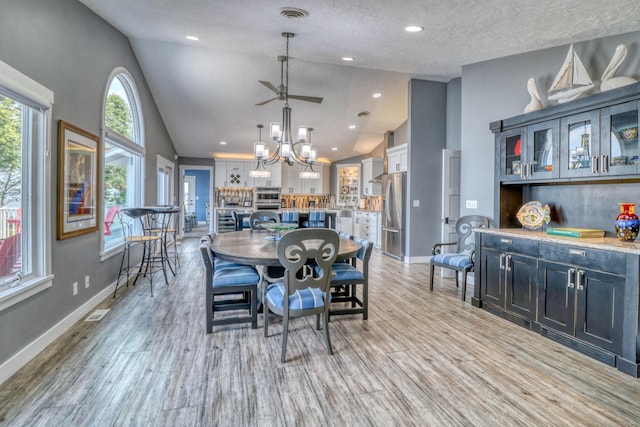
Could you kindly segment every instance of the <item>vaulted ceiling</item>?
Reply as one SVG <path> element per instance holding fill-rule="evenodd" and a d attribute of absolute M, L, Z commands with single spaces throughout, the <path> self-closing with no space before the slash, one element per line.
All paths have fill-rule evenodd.
<path fill-rule="evenodd" d="M 292 32 L 296 36 L 290 40 L 289 94 L 324 97 L 322 104 L 290 100 L 293 124 L 313 127 L 312 144 L 318 147 L 320 157 L 333 161 L 368 153 L 382 140 L 385 131 L 395 129 L 407 119 L 407 81 L 413 77 L 445 82 L 460 75 L 463 65 L 529 51 L 638 30 L 640 26 L 640 3 L 636 0 L 493 0 L 481 1 L 459 0 L 277 0 L 79 0 L 128 36 L 179 156 L 202 157 L 250 154 L 258 135 L 257 125 L 281 121 L 283 101 L 275 101 L 263 106 L 254 105 L 275 95 L 258 80 L 268 81 L 277 86 L 280 81 L 279 55 L 284 55 L 286 41 L 281 32 Z M 296 19 L 281 16 L 282 10 L 294 8 L 308 12 L 308 16 Z M 414 34 L 403 31 L 408 24 L 422 26 L 425 30 Z M 199 36 L 199 41 L 186 40 L 187 35 Z M 343 62 L 343 56 L 354 57 L 354 62 Z M 357 117 L 361 111 L 369 111 L 369 116 Z M 377 99 L 371 97 L 375 91 L 383 95 Z"/>

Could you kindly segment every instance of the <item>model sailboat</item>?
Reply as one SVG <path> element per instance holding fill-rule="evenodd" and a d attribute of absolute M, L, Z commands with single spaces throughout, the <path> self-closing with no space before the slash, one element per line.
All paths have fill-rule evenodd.
<path fill-rule="evenodd" d="M 593 88 L 594 84 L 582 62 L 575 52 L 572 44 L 560 70 L 548 91 L 548 100 L 557 100 L 560 104 L 577 98 L 584 93 Z"/>

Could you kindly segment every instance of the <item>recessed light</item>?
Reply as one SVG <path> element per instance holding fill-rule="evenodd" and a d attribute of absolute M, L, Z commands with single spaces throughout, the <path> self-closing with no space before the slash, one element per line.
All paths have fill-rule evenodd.
<path fill-rule="evenodd" d="M 406 27 L 403 29 L 407 32 L 419 32 L 424 30 L 424 27 L 420 26 L 412 25 L 410 25 Z"/>
<path fill-rule="evenodd" d="M 338 151 L 338 147 L 333 147 L 332 146 L 331 151 Z"/>
<path fill-rule="evenodd" d="M 199 37 L 191 35 L 188 35 L 184 37 L 188 40 L 194 41 L 198 41 L 199 39 Z"/>
<path fill-rule="evenodd" d="M 227 142 L 225 141 L 220 141 L 220 145 L 227 145 Z"/>
<path fill-rule="evenodd" d="M 373 98 L 377 99 L 381 97 L 383 95 L 379 92 L 375 92 L 377 93 L 373 93 L 372 96 Z"/>
<path fill-rule="evenodd" d="M 352 57 L 344 56 L 346 57 L 342 57 L 342 60 L 346 62 L 350 62 L 354 61 L 354 58 Z"/>
<path fill-rule="evenodd" d="M 350 126 L 349 124 L 349 129 L 355 129 L 356 127 L 356 125 L 352 124 Z"/>

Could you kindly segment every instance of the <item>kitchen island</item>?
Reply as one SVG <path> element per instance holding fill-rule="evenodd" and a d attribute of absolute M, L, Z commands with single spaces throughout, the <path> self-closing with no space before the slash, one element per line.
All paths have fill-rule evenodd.
<path fill-rule="evenodd" d="M 621 242 L 615 238 L 577 238 L 549 235 L 545 233 L 512 228 L 506 229 L 478 229 L 475 234 L 476 244 L 475 286 L 472 304 L 608 364 L 634 377 L 640 376 L 640 341 L 638 335 L 639 326 L 640 244 Z"/>

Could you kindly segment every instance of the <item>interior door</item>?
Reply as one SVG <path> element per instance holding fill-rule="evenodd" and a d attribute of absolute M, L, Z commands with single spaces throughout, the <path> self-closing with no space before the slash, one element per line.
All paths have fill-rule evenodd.
<path fill-rule="evenodd" d="M 183 200 L 185 211 L 189 214 L 195 214 L 195 208 L 196 186 L 196 176 L 184 176 L 184 190 L 183 192 L 184 196 Z"/>
<path fill-rule="evenodd" d="M 460 170 L 461 154 L 459 150 L 444 149 L 442 153 L 443 162 L 442 191 L 442 197 L 441 204 L 442 208 L 441 229 L 441 242 L 455 242 L 457 238 L 455 226 L 460 214 Z M 441 269 L 441 277 L 453 277 L 455 271 L 448 269 Z M 451 249 L 445 245 L 442 250 L 446 252 Z"/>

